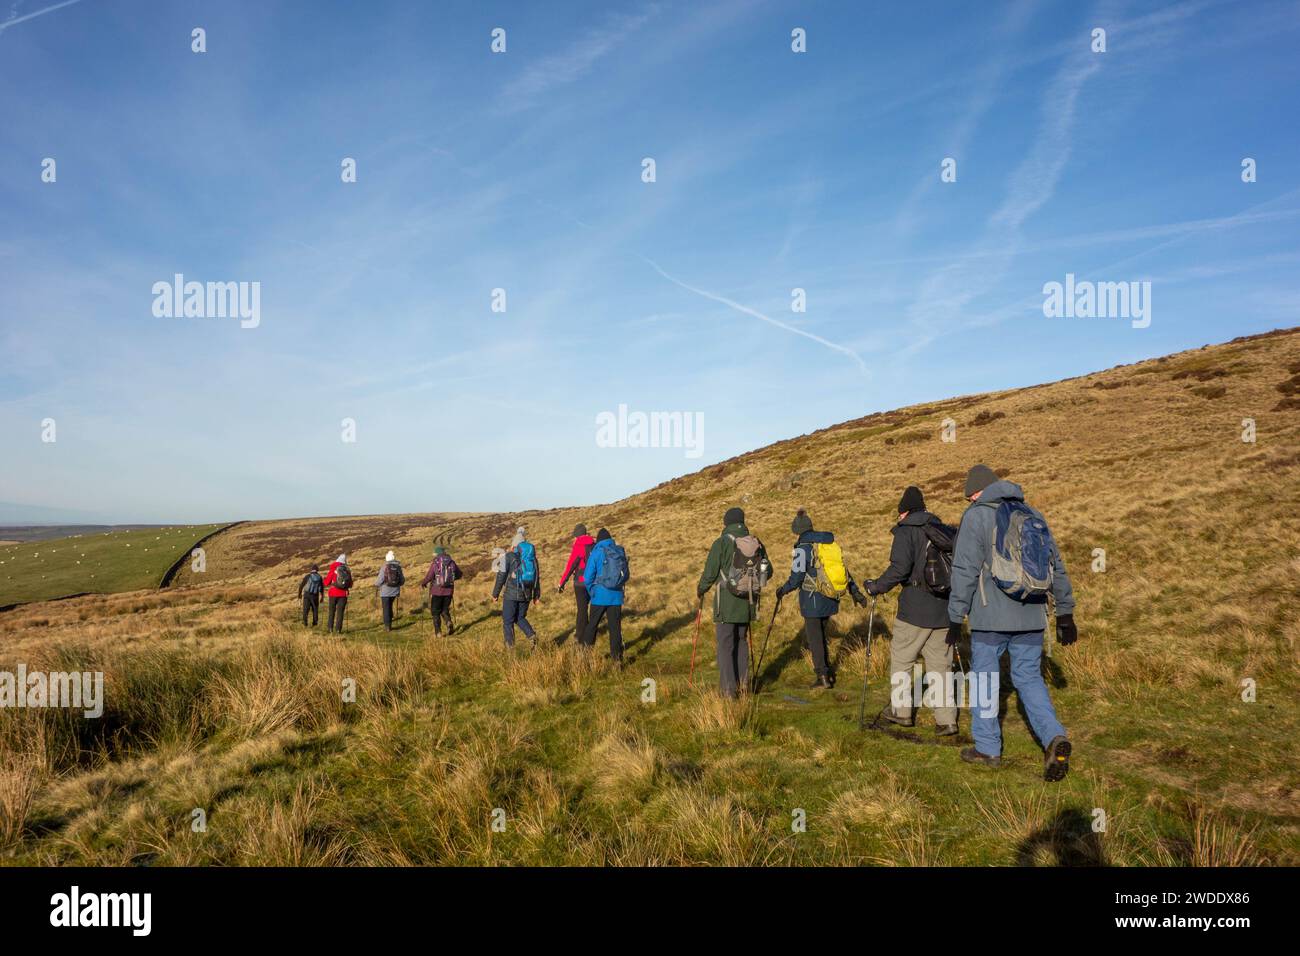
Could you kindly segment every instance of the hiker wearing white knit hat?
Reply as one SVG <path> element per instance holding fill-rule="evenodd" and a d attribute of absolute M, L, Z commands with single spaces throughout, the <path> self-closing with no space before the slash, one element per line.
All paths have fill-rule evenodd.
<path fill-rule="evenodd" d="M 382 606 L 383 622 L 386 631 L 392 631 L 393 609 L 395 601 L 399 598 L 404 579 L 404 573 L 392 550 L 388 550 L 383 564 L 376 579 L 376 585 Z"/>

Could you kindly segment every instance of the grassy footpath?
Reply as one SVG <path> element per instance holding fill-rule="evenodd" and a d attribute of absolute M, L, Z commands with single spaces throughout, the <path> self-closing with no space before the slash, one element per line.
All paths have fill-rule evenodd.
<path fill-rule="evenodd" d="M 177 526 L 145 530 L 106 532 L 28 543 L 0 546 L 0 606 L 44 600 L 79 593 L 109 593 L 155 587 L 169 566 L 196 541 L 223 525 Z"/>

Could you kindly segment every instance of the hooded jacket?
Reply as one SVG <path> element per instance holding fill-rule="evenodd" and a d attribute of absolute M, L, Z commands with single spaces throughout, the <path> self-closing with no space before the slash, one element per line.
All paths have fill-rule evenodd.
<path fill-rule="evenodd" d="M 391 586 L 384 583 L 384 578 L 385 568 L 390 564 L 396 566 L 400 574 L 402 569 L 399 561 L 393 560 L 384 562 L 375 581 L 378 588 L 378 593 L 381 598 L 386 597 L 395 597 L 400 595 L 401 585 L 395 586 Z M 402 573 L 402 579 L 404 579 L 404 573 Z"/>
<path fill-rule="evenodd" d="M 524 584 L 517 581 L 514 574 L 519 565 L 520 560 L 517 548 L 512 547 L 504 556 L 503 569 L 496 574 L 492 595 L 494 601 L 504 588 L 504 596 L 507 600 L 528 602 L 534 600 L 539 592 L 539 585 L 541 578 L 540 560 L 534 548 L 534 561 L 536 565 L 535 580 L 530 584 Z"/>
<path fill-rule="evenodd" d="M 323 583 L 328 589 L 327 596 L 333 598 L 348 597 L 349 591 L 335 585 L 336 575 L 336 570 L 342 562 L 336 561 L 331 562 Z"/>
<path fill-rule="evenodd" d="M 748 624 L 756 618 L 760 598 L 751 603 L 747 598 L 734 595 L 727 589 L 723 580 L 726 571 L 730 569 L 735 550 L 734 539 L 746 536 L 750 533 L 745 523 L 733 523 L 725 527 L 723 533 L 713 542 L 697 587 L 697 594 L 702 599 L 711 588 L 716 588 L 713 611 L 714 623 Z M 760 543 L 758 559 L 770 565 L 765 549 Z"/>
<path fill-rule="evenodd" d="M 584 574 L 588 560 L 588 553 L 595 545 L 595 540 L 590 534 L 584 534 L 575 538 L 570 554 L 562 575 L 559 586 L 564 587 L 571 575 L 576 573 L 578 577 L 578 583 L 584 583 Z"/>
<path fill-rule="evenodd" d="M 813 545 L 818 544 L 829 544 L 834 542 L 834 535 L 830 531 L 804 531 L 796 542 L 795 551 L 802 551 L 802 559 L 792 560 L 792 569 L 788 580 L 778 589 L 777 594 L 782 596 L 798 589 L 800 613 L 805 618 L 828 618 L 839 611 L 839 601 L 816 591 L 803 588 L 804 581 L 813 567 Z M 846 569 L 848 585 L 847 594 L 861 594 L 852 576 Z M 801 566 L 806 570 L 797 570 Z"/>
<path fill-rule="evenodd" d="M 883 593 L 902 583 L 903 587 L 899 600 L 897 618 L 916 627 L 929 629 L 946 628 L 949 622 L 947 597 L 940 597 L 930 592 L 922 582 L 920 563 L 925 555 L 928 539 L 923 526 L 940 520 L 927 510 L 910 512 L 891 529 L 893 537 L 889 567 L 875 580 Z"/>
<path fill-rule="evenodd" d="M 457 563 L 446 553 L 437 556 L 433 559 L 426 574 L 420 583 L 421 587 L 429 587 L 431 596 L 452 596 L 454 592 L 454 581 L 462 578 L 463 574 Z M 452 585 L 444 587 L 435 584 L 436 570 L 440 560 L 451 564 L 452 569 L 453 581 Z"/>
<path fill-rule="evenodd" d="M 619 606 L 623 604 L 624 596 L 622 586 L 618 589 L 607 588 L 596 584 L 595 582 L 608 558 L 609 548 L 615 544 L 612 537 L 596 543 L 586 561 L 583 583 L 590 595 L 590 603 L 595 606 Z M 624 586 L 630 575 L 630 565 L 628 575 L 624 580 Z"/>
<path fill-rule="evenodd" d="M 954 551 L 951 592 L 948 603 L 949 620 L 959 623 L 969 615 L 971 631 L 1027 632 L 1045 630 L 1047 596 L 1021 602 L 1004 593 L 990 577 L 989 568 L 997 506 L 1003 500 L 1023 501 L 1022 488 L 1011 481 L 999 480 L 983 490 L 980 498 L 968 507 L 962 518 Z M 1054 543 L 1052 596 L 1056 615 L 1074 614 L 1074 601 L 1071 584 L 1064 563 Z M 1031 508 L 1039 518 L 1043 515 Z"/>

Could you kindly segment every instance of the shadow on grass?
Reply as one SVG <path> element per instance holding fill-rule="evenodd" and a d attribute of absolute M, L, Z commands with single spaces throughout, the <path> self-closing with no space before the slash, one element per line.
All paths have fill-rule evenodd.
<path fill-rule="evenodd" d="M 1047 825 L 1032 833 L 1017 846 L 1016 863 L 1022 866 L 1107 866 L 1107 860 L 1100 836 L 1092 830 L 1091 818 L 1078 808 L 1068 808 L 1058 813 Z"/>
<path fill-rule="evenodd" d="M 637 637 L 625 643 L 625 652 L 635 652 L 628 662 L 637 660 L 649 654 L 656 644 L 682 628 L 690 625 L 695 620 L 695 612 L 686 613 L 669 618 L 652 627 L 642 630 Z M 701 635 L 703 635 L 703 624 L 701 624 Z M 637 615 L 632 615 L 634 621 Z"/>

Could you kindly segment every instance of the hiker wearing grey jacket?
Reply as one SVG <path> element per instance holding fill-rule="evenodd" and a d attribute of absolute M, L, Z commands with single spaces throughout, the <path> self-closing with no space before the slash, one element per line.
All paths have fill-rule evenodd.
<path fill-rule="evenodd" d="M 1012 679 L 1032 729 L 1046 753 L 1045 780 L 1056 781 L 1066 776 L 1071 746 L 1056 715 L 1040 667 L 1046 617 L 1047 595 L 1018 600 L 1001 590 L 990 572 L 998 506 L 1004 501 L 1024 502 L 1022 487 L 997 477 L 986 465 L 976 465 L 968 475 L 964 493 L 972 503 L 963 516 L 955 543 L 948 610 L 949 622 L 948 643 L 955 646 L 960 637 L 963 618 L 969 617 L 971 632 L 971 669 L 982 685 L 996 687 L 1003 653 L 1009 653 Z M 976 745 L 961 752 L 966 762 L 999 766 L 1003 740 L 995 709 L 991 716 L 982 708 L 972 707 L 971 730 Z M 1058 644 L 1070 645 L 1078 638 L 1073 619 L 1074 599 L 1068 573 L 1053 539 L 1051 596 L 1055 604 Z M 1031 508 L 1034 515 L 1041 519 L 1042 514 Z"/>
<path fill-rule="evenodd" d="M 394 552 L 390 550 L 386 555 L 385 564 L 381 567 L 376 580 L 376 585 L 381 602 L 384 627 L 386 631 L 392 631 L 393 609 L 394 603 L 400 595 L 401 587 L 404 582 L 404 575 L 400 563 L 396 560 Z M 393 566 L 396 570 L 396 576 L 399 583 L 395 585 L 385 583 L 389 566 Z"/>

